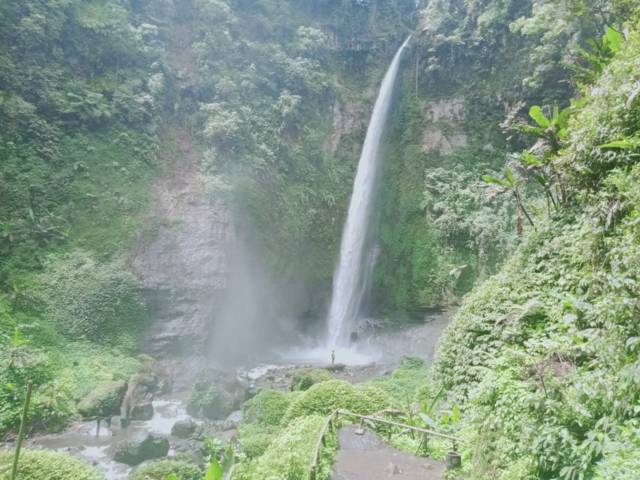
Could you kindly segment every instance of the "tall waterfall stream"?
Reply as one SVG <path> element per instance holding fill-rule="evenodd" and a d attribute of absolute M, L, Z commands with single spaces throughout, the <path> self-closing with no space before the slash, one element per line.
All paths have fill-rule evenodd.
<path fill-rule="evenodd" d="M 371 262 L 367 261 L 366 251 L 369 226 L 378 170 L 381 145 L 392 102 L 393 92 L 399 70 L 401 57 L 411 37 L 409 37 L 398 50 L 382 82 L 377 100 L 375 104 L 362 150 L 341 242 L 340 257 L 334 276 L 332 299 L 328 319 L 328 346 L 332 348 L 348 346 L 350 328 L 360 312 L 361 304 L 372 268 Z"/>

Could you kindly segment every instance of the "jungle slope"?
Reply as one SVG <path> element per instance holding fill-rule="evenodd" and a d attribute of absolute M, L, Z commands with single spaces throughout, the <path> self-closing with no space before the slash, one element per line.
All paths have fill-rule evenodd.
<path fill-rule="evenodd" d="M 581 100 L 573 104 L 571 118 L 557 154 L 546 156 L 545 163 L 556 172 L 553 188 L 565 190 L 566 198 L 551 215 L 537 214 L 535 225 L 502 270 L 471 293 L 442 339 L 434 368 L 435 382 L 448 391 L 450 403 L 461 405 L 464 416 L 457 428 L 466 441 L 464 449 L 464 476 L 471 479 L 631 479 L 640 476 L 640 463 L 636 454 L 640 445 L 640 354 L 639 294 L 640 233 L 639 226 L 640 175 L 638 130 L 640 126 L 640 86 L 636 77 L 640 63 L 640 36 L 637 19 L 625 25 L 625 38 L 612 60 L 601 63 L 602 73 L 595 68 L 581 90 Z"/>
<path fill-rule="evenodd" d="M 620 7 L 623 2 L 595 2 L 588 0 L 565 2 L 532 0 L 518 1 L 430 0 L 424 4 L 418 33 L 413 37 L 411 55 L 407 55 L 402 82 L 399 86 L 398 107 L 392 122 L 385 159 L 380 199 L 379 257 L 374 276 L 376 313 L 385 312 L 389 318 L 398 318 L 398 311 L 420 312 L 426 308 L 456 302 L 478 282 L 497 272 L 503 261 L 517 244 L 515 212 L 511 201 L 503 197 L 489 198 L 480 175 L 501 170 L 510 153 L 531 145 L 531 139 L 511 127 L 525 120 L 530 105 L 566 105 L 575 90 L 572 67 L 580 60 L 579 50 L 601 35 L 605 26 L 625 17 Z"/>

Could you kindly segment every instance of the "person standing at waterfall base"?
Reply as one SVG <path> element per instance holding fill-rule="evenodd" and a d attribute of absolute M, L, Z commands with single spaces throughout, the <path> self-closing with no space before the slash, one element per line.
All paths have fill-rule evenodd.
<path fill-rule="evenodd" d="M 336 350 L 332 349 L 331 354 L 331 365 L 334 365 L 335 363 L 335 351 Z"/>

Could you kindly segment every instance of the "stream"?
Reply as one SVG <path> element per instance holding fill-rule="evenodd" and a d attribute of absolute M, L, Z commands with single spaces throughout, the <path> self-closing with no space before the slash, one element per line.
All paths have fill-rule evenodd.
<path fill-rule="evenodd" d="M 223 440 L 228 440 L 234 436 L 239 414 L 235 411 L 226 422 L 211 422 L 190 417 L 186 410 L 186 400 L 190 392 L 185 386 L 176 381 L 177 389 L 171 394 L 153 399 L 154 416 L 148 421 L 134 421 L 126 428 L 121 428 L 119 417 L 113 417 L 110 427 L 103 422 L 98 433 L 96 421 L 77 421 L 60 433 L 35 436 L 27 439 L 27 448 L 42 448 L 68 452 L 98 467 L 103 473 L 106 480 L 126 480 L 133 468 L 113 460 L 114 446 L 127 441 L 140 441 L 150 434 L 168 438 L 170 443 L 169 458 L 179 452 L 195 453 L 198 444 L 192 440 L 179 438 L 171 435 L 172 426 L 178 421 L 192 419 L 200 429 Z M 336 377 L 354 383 L 360 382 L 390 373 L 403 356 L 419 357 L 431 363 L 438 338 L 448 323 L 452 311 L 428 315 L 426 322 L 362 339 L 360 347 L 354 352 L 336 351 L 336 361 L 346 365 L 343 370 L 335 373 Z M 255 365 L 250 368 L 239 369 L 237 375 L 244 380 L 262 387 L 281 389 L 289 389 L 289 375 L 298 368 L 310 366 L 326 366 L 330 361 L 326 349 L 310 347 L 295 349 L 283 354 L 280 361 Z"/>

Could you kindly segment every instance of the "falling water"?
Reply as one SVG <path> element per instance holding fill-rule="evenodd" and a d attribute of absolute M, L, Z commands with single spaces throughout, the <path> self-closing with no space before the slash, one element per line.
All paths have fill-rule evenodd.
<path fill-rule="evenodd" d="M 340 258 L 334 275 L 333 292 L 328 323 L 328 340 L 331 347 L 347 344 L 350 324 L 358 315 L 367 282 L 367 267 L 364 253 L 374 187 L 375 187 L 380 145 L 391 104 L 393 90 L 399 68 L 401 55 L 409 41 L 410 36 L 398 50 L 383 80 L 369 125 L 360 159 L 341 243 Z"/>

